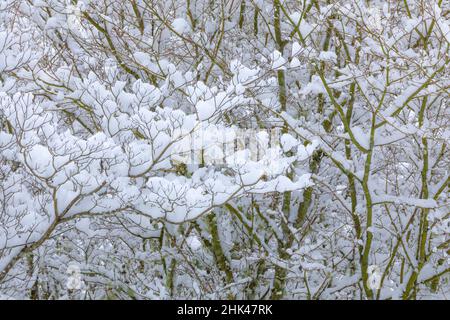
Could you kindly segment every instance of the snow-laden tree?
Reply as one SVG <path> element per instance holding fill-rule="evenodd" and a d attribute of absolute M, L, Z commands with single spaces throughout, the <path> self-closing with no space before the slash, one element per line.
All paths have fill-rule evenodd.
<path fill-rule="evenodd" d="M 156 0 L 105 1 L 79 0 L 0 0 L 0 297 L 42 299 L 212 299 L 423 299 L 448 297 L 450 262 L 449 166 L 450 2 L 444 1 L 217 0 L 160 1 Z"/>

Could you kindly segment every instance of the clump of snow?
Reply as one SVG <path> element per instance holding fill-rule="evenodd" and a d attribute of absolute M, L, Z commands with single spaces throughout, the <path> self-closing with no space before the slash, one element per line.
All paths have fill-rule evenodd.
<path fill-rule="evenodd" d="M 271 66 L 273 70 L 283 70 L 286 68 L 285 65 L 286 61 L 283 57 L 281 53 L 278 51 L 276 50 L 271 54 L 270 58 L 271 62 Z"/>
<path fill-rule="evenodd" d="M 337 62 L 337 57 L 335 53 L 336 52 L 330 51 L 321 51 L 319 55 L 319 60 L 323 61 L 327 61 L 335 63 Z"/>
<path fill-rule="evenodd" d="M 197 102 L 196 106 L 196 110 L 200 121 L 206 120 L 212 117 L 216 110 L 215 107 L 214 100 L 210 99 L 205 101 L 201 100 Z"/>
<path fill-rule="evenodd" d="M 292 50 L 291 54 L 293 57 L 300 53 L 302 49 L 301 45 L 297 42 L 293 42 L 292 46 Z"/>
<path fill-rule="evenodd" d="M 189 24 L 188 23 L 185 19 L 181 18 L 176 18 L 172 23 L 172 27 L 177 33 L 182 34 L 189 32 L 190 28 Z"/>

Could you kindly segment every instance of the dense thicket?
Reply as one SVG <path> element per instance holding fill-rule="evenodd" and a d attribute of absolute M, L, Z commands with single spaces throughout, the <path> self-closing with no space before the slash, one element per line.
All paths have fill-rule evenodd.
<path fill-rule="evenodd" d="M 44 299 L 213 299 L 424 299 L 449 297 L 449 169 L 450 1 L 438 0 L 343 1 L 327 0 L 98 0 L 0 0 L 0 298 Z"/>

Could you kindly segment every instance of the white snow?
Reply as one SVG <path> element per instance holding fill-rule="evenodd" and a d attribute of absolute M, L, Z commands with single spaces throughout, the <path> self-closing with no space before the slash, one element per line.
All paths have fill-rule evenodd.
<path fill-rule="evenodd" d="M 182 34 L 183 34 L 189 31 L 190 29 L 190 27 L 188 23 L 185 19 L 181 18 L 176 18 L 172 23 L 172 27 L 177 33 Z"/>
<path fill-rule="evenodd" d="M 281 53 L 279 51 L 275 50 L 271 55 L 270 57 L 272 65 L 271 66 L 273 70 L 283 70 L 287 67 L 285 67 L 286 61 L 283 57 Z"/>

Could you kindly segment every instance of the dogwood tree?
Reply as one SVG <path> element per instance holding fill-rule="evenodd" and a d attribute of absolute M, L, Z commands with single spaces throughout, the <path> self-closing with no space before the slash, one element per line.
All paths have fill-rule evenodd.
<path fill-rule="evenodd" d="M 413 299 L 447 298 L 449 291 L 449 108 L 449 2 L 441 1 L 219 0 L 158 1 L 154 0 L 107 1 L 75 0 L 0 0 L 0 293 L 2 298 L 43 299 Z"/>

